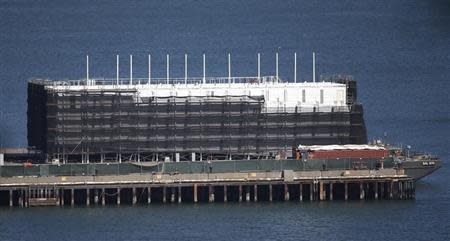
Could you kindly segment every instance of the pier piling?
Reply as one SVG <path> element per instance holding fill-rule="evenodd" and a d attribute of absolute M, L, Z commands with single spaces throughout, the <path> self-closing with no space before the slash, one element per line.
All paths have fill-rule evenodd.
<path fill-rule="evenodd" d="M 168 188 L 165 186 L 163 188 L 163 203 L 166 203 L 167 191 L 166 189 Z"/>
<path fill-rule="evenodd" d="M 378 200 L 378 184 L 379 186 L 378 182 L 374 182 L 374 196 L 375 200 Z"/>
<path fill-rule="evenodd" d="M 73 207 L 75 204 L 75 197 L 74 197 L 75 195 L 75 191 L 72 187 L 71 192 L 71 206 Z"/>
<path fill-rule="evenodd" d="M 60 205 L 63 206 L 65 205 L 64 194 L 65 189 L 61 188 L 60 193 L 61 191 L 60 198 Z"/>
<path fill-rule="evenodd" d="M 227 195 L 227 185 L 224 185 L 223 188 L 224 192 L 223 190 L 223 200 L 225 204 L 228 200 Z"/>
<path fill-rule="evenodd" d="M 197 184 L 195 184 L 193 185 L 193 189 L 194 195 L 193 193 L 194 199 L 194 203 L 197 203 L 198 201 L 198 191 Z"/>
<path fill-rule="evenodd" d="M 316 177 L 312 178 L 308 177 L 294 178 L 285 181 L 281 174 L 279 179 L 271 177 L 266 179 L 261 178 L 268 173 L 260 173 L 252 179 L 249 175 L 237 180 L 240 174 L 229 175 L 228 178 L 237 178 L 231 181 L 225 178 L 210 180 L 201 179 L 197 182 L 193 182 L 191 178 L 186 183 L 170 181 L 173 175 L 166 175 L 163 180 L 149 181 L 140 176 L 130 176 L 130 182 L 120 180 L 114 184 L 114 177 L 102 183 L 81 181 L 57 182 L 52 185 L 47 181 L 52 177 L 45 177 L 44 182 L 39 183 L 39 177 L 28 178 L 30 185 L 24 185 L 26 178 L 17 178 L 17 186 L 10 184 L 4 185 L 5 178 L 0 185 L 0 204 L 23 207 L 42 205 L 63 206 L 67 204 L 73 205 L 96 206 L 110 204 L 116 204 L 120 206 L 123 197 L 126 204 L 135 205 L 142 203 L 162 202 L 181 203 L 188 200 L 196 203 L 200 201 L 213 203 L 218 200 L 225 203 L 232 200 L 241 202 L 276 201 L 292 201 L 303 202 L 305 198 L 311 201 L 317 200 L 324 201 L 343 200 L 354 200 L 409 199 L 414 198 L 415 191 L 414 180 L 405 176 L 356 176 Z M 81 176 L 70 178 L 81 180 L 88 177 Z M 181 180 L 182 176 L 177 176 L 175 180 Z"/>
<path fill-rule="evenodd" d="M 121 189 L 119 188 L 117 188 L 117 196 L 116 201 L 118 206 L 120 206 L 121 202 Z"/>
<path fill-rule="evenodd" d="M 13 207 L 13 190 L 9 190 L 9 206 L 12 207 Z"/>
<path fill-rule="evenodd" d="M 132 205 L 136 205 L 137 201 L 136 190 L 136 188 L 132 188 Z"/>
<path fill-rule="evenodd" d="M 245 197 L 246 195 L 246 202 L 249 202 L 250 200 L 250 187 L 248 186 L 245 187 L 246 192 Z"/>
<path fill-rule="evenodd" d="M 394 183 L 392 180 L 389 185 L 389 199 L 393 199 L 394 195 L 393 197 L 393 189 Z"/>
<path fill-rule="evenodd" d="M 147 200 L 147 204 L 150 204 L 151 202 L 152 197 L 151 192 L 152 188 L 151 190 L 151 187 L 147 187 L 148 193 Z"/>
<path fill-rule="evenodd" d="M 348 184 L 346 181 L 344 184 L 345 188 L 344 186 L 345 189 L 344 198 L 346 202 L 348 199 Z"/>
<path fill-rule="evenodd" d="M 209 200 L 210 204 L 212 202 L 214 202 L 214 197 L 215 199 L 214 192 L 214 188 L 211 184 L 209 187 L 208 185 L 208 192 Z"/>
<path fill-rule="evenodd" d="M 101 199 L 102 206 L 105 206 L 106 202 L 105 197 L 106 195 L 105 188 L 102 188 Z"/>
<path fill-rule="evenodd" d="M 363 184 L 361 181 L 359 184 L 360 196 L 360 200 L 363 200 L 364 198 L 364 189 Z"/>
<path fill-rule="evenodd" d="M 269 184 L 269 201 L 272 202 L 273 200 L 273 188 L 272 184 Z"/>
<path fill-rule="evenodd" d="M 321 201 L 325 200 L 325 193 L 324 184 L 321 180 L 319 183 L 319 200 Z"/>
<path fill-rule="evenodd" d="M 301 182 L 299 185 L 299 201 L 302 202 L 303 200 L 303 185 Z"/>
<path fill-rule="evenodd" d="M 86 206 L 89 206 L 90 204 L 90 189 L 88 189 L 90 188 L 86 189 Z"/>
<path fill-rule="evenodd" d="M 242 202 L 242 185 L 239 185 L 239 202 Z"/>
<path fill-rule="evenodd" d="M 284 199 L 285 201 L 289 201 L 290 199 L 290 195 L 289 191 L 288 184 L 284 184 Z"/>
<path fill-rule="evenodd" d="M 332 201 L 333 201 L 333 182 L 330 182 L 329 185 L 329 190 L 330 188 L 329 193 L 329 200 Z"/>

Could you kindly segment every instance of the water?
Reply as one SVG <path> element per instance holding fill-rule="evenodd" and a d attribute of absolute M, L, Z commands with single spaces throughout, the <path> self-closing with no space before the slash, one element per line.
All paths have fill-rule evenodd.
<path fill-rule="evenodd" d="M 189 75 L 202 76 L 201 54 L 207 53 L 207 76 L 227 76 L 227 53 L 232 52 L 232 76 L 257 75 L 256 57 L 259 51 L 262 55 L 262 75 L 275 75 L 275 51 L 280 52 L 280 76 L 285 79 L 293 80 L 293 51 L 299 52 L 299 74 L 302 80 L 311 80 L 311 51 L 317 51 L 317 69 L 320 74 L 351 74 L 359 81 L 358 98 L 364 105 L 369 138 L 380 137 L 393 143 L 407 143 L 416 148 L 436 154 L 443 158 L 445 167 L 417 184 L 417 200 L 404 202 L 376 202 L 290 203 L 238 205 L 174 205 L 128 208 L 84 208 L 0 209 L 0 240 L 89 240 L 208 239 L 276 239 L 280 240 L 319 239 L 349 240 L 354 239 L 399 239 L 442 240 L 450 238 L 449 142 L 450 130 L 449 98 L 450 82 L 450 1 L 444 0 L 317 1 L 181 1 L 10 1 L 0 0 L 0 146 L 26 146 L 26 81 L 31 78 L 72 79 L 85 77 L 85 55 L 90 54 L 91 76 L 102 77 L 115 77 L 115 54 L 121 54 L 121 76 L 128 77 L 128 54 L 133 54 L 133 76 L 147 77 L 147 53 L 152 52 L 153 77 L 165 77 L 165 54 L 171 53 L 171 77 L 183 77 L 184 52 L 189 54 Z"/>

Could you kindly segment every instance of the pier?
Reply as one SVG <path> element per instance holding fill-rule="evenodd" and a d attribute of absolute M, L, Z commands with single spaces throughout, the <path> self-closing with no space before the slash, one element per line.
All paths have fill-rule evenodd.
<path fill-rule="evenodd" d="M 380 170 L 350 170 L 310 171 L 294 171 L 290 170 L 262 172 L 228 173 L 207 173 L 173 174 L 153 173 L 120 175 L 116 176 L 26 176 L 2 177 L 0 184 L 0 205 L 14 207 L 51 206 L 94 206 L 117 205 L 149 205 L 157 203 L 242 202 L 258 202 L 293 201 L 297 202 L 316 201 L 350 200 L 413 199 L 415 195 L 415 187 L 413 179 L 404 174 L 404 170 L 390 169 Z"/>

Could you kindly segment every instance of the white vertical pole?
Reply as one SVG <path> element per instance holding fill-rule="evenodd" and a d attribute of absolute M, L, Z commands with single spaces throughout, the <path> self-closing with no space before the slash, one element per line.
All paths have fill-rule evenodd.
<path fill-rule="evenodd" d="M 297 83 L 297 54 L 295 51 L 294 56 L 294 82 Z"/>
<path fill-rule="evenodd" d="M 204 53 L 203 55 L 203 84 L 207 83 L 206 82 L 206 57 Z"/>
<path fill-rule="evenodd" d="M 232 54 L 228 53 L 228 81 L 230 85 L 231 83 L 231 55 Z"/>
<path fill-rule="evenodd" d="M 148 84 L 151 84 L 151 56 L 149 53 L 148 58 Z"/>
<path fill-rule="evenodd" d="M 170 65 L 169 60 L 170 62 L 169 57 L 170 59 L 169 54 L 167 54 L 166 59 L 166 63 L 167 61 L 166 65 L 167 69 L 166 70 L 167 84 L 169 84 L 169 70 L 170 72 L 169 65 Z"/>
<path fill-rule="evenodd" d="M 260 80 L 261 76 L 260 69 L 260 53 L 258 53 L 258 81 L 261 82 Z"/>
<path fill-rule="evenodd" d="M 313 52 L 313 82 L 316 82 L 316 75 L 315 64 L 316 66 L 315 61 L 315 52 Z"/>
<path fill-rule="evenodd" d="M 130 85 L 134 84 L 132 83 L 133 81 L 133 67 L 132 69 L 133 65 L 133 59 L 132 57 L 134 56 L 130 55 Z"/>
<path fill-rule="evenodd" d="M 188 62 L 188 57 L 186 53 L 185 54 L 185 84 L 187 84 L 187 80 L 188 70 L 187 69 L 188 64 L 187 60 Z"/>
<path fill-rule="evenodd" d="M 86 75 L 87 85 L 90 85 L 89 80 L 89 55 L 86 55 Z"/>
<path fill-rule="evenodd" d="M 116 84 L 119 85 L 119 55 L 116 55 Z"/>
<path fill-rule="evenodd" d="M 278 65 L 278 51 L 276 54 L 276 77 L 277 83 L 279 78 Z"/>

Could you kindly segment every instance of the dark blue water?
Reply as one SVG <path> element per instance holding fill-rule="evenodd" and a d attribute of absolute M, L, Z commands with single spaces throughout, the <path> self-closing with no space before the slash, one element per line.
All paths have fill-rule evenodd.
<path fill-rule="evenodd" d="M 275 75 L 275 52 L 280 52 L 280 76 L 285 79 L 293 79 L 293 52 L 298 52 L 300 57 L 300 77 L 304 80 L 311 80 L 311 52 L 317 51 L 317 68 L 320 74 L 351 74 L 359 83 L 359 99 L 364 105 L 369 138 L 381 137 L 393 143 L 407 143 L 416 148 L 441 156 L 447 166 L 418 183 L 416 200 L 404 202 L 372 202 L 236 205 L 174 205 L 128 208 L 0 209 L 0 240 L 85 240 L 212 239 L 231 240 L 235 239 L 322 240 L 326 239 L 345 240 L 357 239 L 382 240 L 392 239 L 445 240 L 450 238 L 450 172 L 448 167 L 450 126 L 450 0 L 425 0 L 333 1 L 320 0 L 299 1 L 86 1 L 10 1 L 0 0 L 0 145 L 5 146 L 26 146 L 26 82 L 31 78 L 72 79 L 85 77 L 85 55 L 90 54 L 92 77 L 115 77 L 115 54 L 121 54 L 121 75 L 128 77 L 128 54 L 133 54 L 134 76 L 147 76 L 147 54 L 152 53 L 153 77 L 165 77 L 165 54 L 171 54 L 171 77 L 183 77 L 184 52 L 189 54 L 189 71 L 191 76 L 201 76 L 201 54 L 207 53 L 207 76 L 227 76 L 227 52 L 232 53 L 232 70 L 234 76 L 256 75 L 256 56 L 259 51 L 262 55 L 262 75 Z"/>

